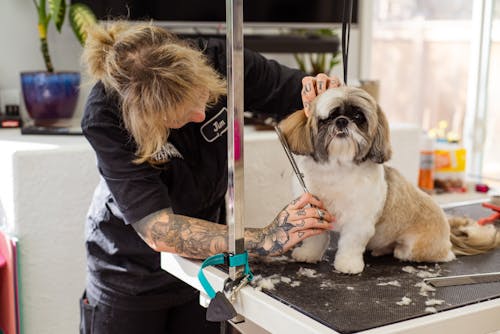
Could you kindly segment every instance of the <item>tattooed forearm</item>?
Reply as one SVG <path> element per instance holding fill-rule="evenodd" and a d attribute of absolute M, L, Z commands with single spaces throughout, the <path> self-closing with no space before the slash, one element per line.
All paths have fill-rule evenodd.
<path fill-rule="evenodd" d="M 134 224 L 134 227 L 144 240 L 155 250 L 175 253 L 184 256 L 194 258 L 204 258 L 219 253 L 227 251 L 227 227 L 199 219 L 180 215 L 170 214 L 161 211 L 160 213 L 146 217 L 145 219 Z"/>
<path fill-rule="evenodd" d="M 203 220 L 185 216 L 173 214 L 165 210 L 163 210 L 146 217 L 132 225 L 137 232 L 150 247 L 157 251 L 161 251 L 175 253 L 186 257 L 202 259 L 228 250 L 228 232 L 227 226 L 217 224 Z M 250 254 L 259 256 L 280 255 L 286 252 L 291 246 L 291 229 L 304 227 L 306 223 L 303 219 L 292 224 L 290 220 L 290 213 L 285 207 L 271 224 L 263 228 L 245 228 L 245 247 Z M 302 216 L 307 213 L 303 210 L 299 210 L 293 215 Z M 300 239 L 304 232 L 294 231 Z"/>
<path fill-rule="evenodd" d="M 227 251 L 227 231 L 225 226 L 218 225 L 189 217 L 177 215 L 170 215 L 168 223 L 160 220 L 151 223 L 151 237 L 154 243 L 158 245 L 164 245 L 169 248 L 173 248 L 177 254 L 197 258 L 204 258 L 211 255 Z"/>
<path fill-rule="evenodd" d="M 255 229 L 249 228 L 245 230 L 245 247 L 249 252 L 259 256 L 278 255 L 285 252 L 285 246 L 289 240 L 288 231 L 294 227 L 293 225 L 288 222 L 289 214 L 285 209 L 275 219 L 272 224 L 263 229 L 253 228 Z"/>

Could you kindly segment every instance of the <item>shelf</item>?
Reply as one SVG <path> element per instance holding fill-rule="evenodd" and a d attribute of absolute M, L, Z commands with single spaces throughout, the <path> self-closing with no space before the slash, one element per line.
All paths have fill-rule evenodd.
<path fill-rule="evenodd" d="M 280 35 L 260 35 L 253 34 L 244 36 L 244 47 L 262 53 L 310 53 L 314 52 L 321 53 L 330 53 L 335 52 L 339 49 L 340 41 L 337 36 L 322 37 L 314 36 L 302 36 Z M 220 34 L 179 34 L 179 37 L 184 38 L 195 38 L 199 37 L 212 38 L 218 38 L 225 39 L 227 36 Z"/>

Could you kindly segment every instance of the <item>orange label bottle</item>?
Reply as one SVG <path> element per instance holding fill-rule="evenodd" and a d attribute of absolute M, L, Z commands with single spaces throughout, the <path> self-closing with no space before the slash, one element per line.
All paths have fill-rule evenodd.
<path fill-rule="evenodd" d="M 434 144 L 434 140 L 427 135 L 428 134 L 423 134 L 421 138 L 421 148 L 420 153 L 419 168 L 418 185 L 421 190 L 430 194 L 434 192 L 434 177 L 435 159 Z"/>
<path fill-rule="evenodd" d="M 419 170 L 418 185 L 420 189 L 428 193 L 432 193 L 434 190 L 434 151 L 420 151 L 420 163 Z"/>

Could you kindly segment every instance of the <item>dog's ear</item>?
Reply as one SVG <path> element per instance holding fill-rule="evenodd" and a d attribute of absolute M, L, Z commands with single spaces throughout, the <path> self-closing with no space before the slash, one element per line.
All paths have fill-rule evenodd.
<path fill-rule="evenodd" d="M 378 122 L 374 139 L 371 147 L 368 153 L 367 158 L 377 163 L 383 163 L 389 160 L 392 155 L 392 151 L 390 141 L 390 132 L 388 122 L 386 117 L 381 108 L 377 104 L 377 114 Z"/>
<path fill-rule="evenodd" d="M 313 153 L 313 147 L 311 135 L 311 128 L 304 110 L 298 110 L 279 123 L 279 126 L 282 132 L 284 137 L 288 144 L 292 152 L 299 155 L 309 155 Z"/>

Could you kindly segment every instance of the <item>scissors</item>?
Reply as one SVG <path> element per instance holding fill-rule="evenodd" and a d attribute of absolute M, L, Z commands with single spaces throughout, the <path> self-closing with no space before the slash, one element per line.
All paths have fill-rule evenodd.
<path fill-rule="evenodd" d="M 483 225 L 487 224 L 492 223 L 497 220 L 500 219 L 500 205 L 496 205 L 492 203 L 482 203 L 482 206 L 490 209 L 494 211 L 495 212 L 488 217 L 479 219 L 478 222 L 479 225 Z"/>
<path fill-rule="evenodd" d="M 298 167 L 298 166 L 290 149 L 287 142 L 282 133 L 281 130 L 278 125 L 275 125 L 274 128 L 289 160 L 292 166 L 294 172 L 297 177 L 302 188 L 305 193 L 309 193 L 304 181 L 304 176 L 303 174 Z"/>

